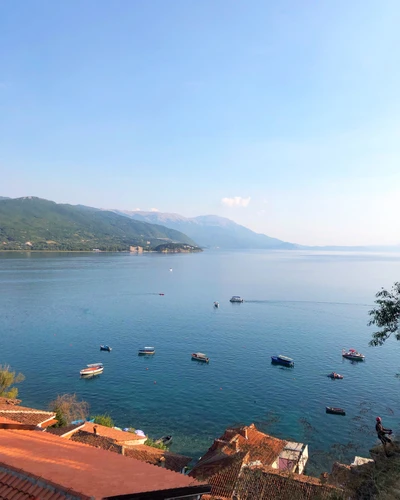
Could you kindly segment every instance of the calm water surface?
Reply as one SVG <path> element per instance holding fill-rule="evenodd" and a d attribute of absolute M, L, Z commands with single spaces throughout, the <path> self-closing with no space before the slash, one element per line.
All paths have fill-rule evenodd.
<path fill-rule="evenodd" d="M 309 443 L 311 457 L 308 473 L 317 473 L 329 467 L 334 459 L 352 459 L 356 454 L 365 455 L 375 442 L 374 416 L 381 415 L 385 426 L 397 430 L 400 411 L 398 370 L 400 343 L 393 340 L 381 348 L 368 348 L 371 331 L 366 325 L 375 292 L 382 286 L 389 287 L 400 276 L 400 255 L 386 254 L 261 252 L 207 252 L 189 255 L 65 254 L 0 254 L 0 363 L 8 363 L 27 377 L 19 389 L 23 404 L 44 407 L 59 394 L 74 393 L 91 403 L 91 414 L 108 412 L 119 426 L 140 428 L 154 438 L 170 432 L 174 437 L 173 451 L 199 458 L 228 425 L 254 422 L 263 430 L 276 436 Z M 79 371 L 86 363 L 105 362 L 104 374 L 91 380 L 79 379 Z M 341 358 L 341 347 L 354 347 L 367 355 L 365 363 L 352 363 Z M 269 356 L 281 353 L 295 358 L 295 368 L 289 369 L 271 365 Z M 206 352 L 211 360 L 209 366 L 190 360 L 192 351 Z M 137 348 L 154 344 L 157 353 L 151 358 L 137 357 Z M 325 415 L 325 405 L 345 407 L 346 417 Z M 333 370 L 344 375 L 344 381 L 332 381 L 325 376 Z M 232 305 L 228 299 L 235 294 L 243 296 L 247 302 Z M 100 342 L 112 345 L 112 353 L 99 352 Z M 220 301 L 220 309 L 213 309 L 214 300 Z"/>

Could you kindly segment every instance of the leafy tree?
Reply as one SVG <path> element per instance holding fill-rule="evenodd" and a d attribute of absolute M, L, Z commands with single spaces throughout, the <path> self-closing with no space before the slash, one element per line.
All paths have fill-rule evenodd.
<path fill-rule="evenodd" d="M 0 397 L 15 399 L 18 395 L 18 388 L 12 387 L 14 384 L 22 382 L 25 378 L 23 374 L 19 373 L 17 376 L 16 372 L 12 371 L 9 365 L 0 365 Z"/>
<path fill-rule="evenodd" d="M 104 414 L 101 415 L 97 415 L 93 417 L 94 421 L 94 423 L 108 427 L 112 428 L 113 426 L 114 428 L 114 422 L 110 415 Z"/>
<path fill-rule="evenodd" d="M 368 322 L 368 326 L 375 325 L 382 330 L 372 333 L 372 339 L 369 343 L 369 345 L 374 346 L 383 345 L 388 338 L 393 334 L 394 334 L 397 340 L 400 340 L 399 322 L 400 318 L 400 282 L 395 282 L 390 292 L 383 288 L 377 293 L 375 303 L 379 306 L 369 311 L 369 315 L 373 318 Z"/>
<path fill-rule="evenodd" d="M 76 394 L 66 394 L 60 395 L 55 400 L 51 402 L 49 406 L 51 411 L 55 412 L 60 424 L 67 425 L 76 420 L 85 420 L 89 413 L 89 405 L 87 402 L 78 400 Z"/>
<path fill-rule="evenodd" d="M 64 416 L 59 407 L 55 410 L 56 418 L 58 422 L 54 427 L 63 427 L 67 425 L 68 425 L 67 421 Z"/>

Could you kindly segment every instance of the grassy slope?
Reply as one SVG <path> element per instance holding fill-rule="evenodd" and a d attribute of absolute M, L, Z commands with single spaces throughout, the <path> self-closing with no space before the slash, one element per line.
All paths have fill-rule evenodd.
<path fill-rule="evenodd" d="M 58 204 L 51 201 L 34 198 L 20 198 L 18 199 L 0 200 L 0 243 L 2 249 L 25 248 L 25 242 L 30 241 L 33 245 L 32 249 L 45 249 L 88 250 L 95 248 L 114 250 L 129 249 L 129 245 L 146 245 L 147 240 L 151 242 L 153 248 L 163 242 L 156 238 L 168 238 L 173 241 L 191 244 L 195 244 L 190 238 L 176 230 L 168 229 L 162 226 L 135 221 L 111 212 L 97 210 L 86 207 Z"/>

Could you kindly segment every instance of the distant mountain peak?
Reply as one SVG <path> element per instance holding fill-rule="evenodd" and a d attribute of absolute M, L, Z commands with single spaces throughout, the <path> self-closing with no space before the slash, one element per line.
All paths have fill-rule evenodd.
<path fill-rule="evenodd" d="M 175 213 L 170 213 L 142 211 L 115 210 L 116 213 L 144 222 L 155 224 L 161 224 L 165 226 L 182 232 L 186 234 L 200 245 L 204 247 L 233 249 L 260 248 L 293 248 L 297 246 L 263 234 L 258 234 L 243 226 L 227 218 L 215 215 L 207 215 L 188 218 Z"/>

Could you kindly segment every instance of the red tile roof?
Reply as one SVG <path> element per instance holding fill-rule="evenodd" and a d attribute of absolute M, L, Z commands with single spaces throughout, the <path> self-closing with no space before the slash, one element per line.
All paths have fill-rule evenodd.
<path fill-rule="evenodd" d="M 91 500 L 87 496 L 74 492 L 68 488 L 64 488 L 51 482 L 45 482 L 39 477 L 28 474 L 24 471 L 14 468 L 0 462 L 0 500 L 62 500 L 66 499 L 70 500 L 74 499 L 87 500 Z"/>
<path fill-rule="evenodd" d="M 64 437 L 75 431 L 76 433 L 79 429 L 83 428 L 83 424 L 81 423 L 79 424 L 72 424 L 60 427 L 56 427 L 48 428 L 45 431 L 61 437 Z"/>
<path fill-rule="evenodd" d="M 0 418 L 4 418 L 24 424 L 39 425 L 43 424 L 43 426 L 52 425 L 57 422 L 55 419 L 55 413 L 31 408 L 23 407 L 19 405 L 19 400 L 16 400 L 4 398 L 0 398 Z M 50 423 L 45 422 L 50 420 Z"/>
<path fill-rule="evenodd" d="M 80 429 L 77 432 L 73 433 L 71 437 L 70 436 L 71 441 L 77 442 L 98 448 L 101 448 L 105 450 L 114 452 L 119 454 L 123 454 L 123 447 L 115 442 L 113 439 L 87 432 Z"/>
<path fill-rule="evenodd" d="M 286 445 L 286 441 L 280 440 L 261 432 L 253 424 L 249 426 L 227 429 L 221 438 L 215 440 L 214 443 L 189 474 L 193 477 L 208 481 L 212 488 L 210 495 L 203 496 L 204 500 L 209 499 L 231 499 L 234 495 L 243 500 L 293 499 L 310 500 L 316 496 L 317 491 L 322 500 L 328 493 L 332 493 L 332 488 L 324 487 L 318 479 L 296 474 L 287 475 L 276 469 L 272 469 L 271 465 L 275 462 Z"/>
<path fill-rule="evenodd" d="M 123 431 L 101 425 L 89 422 L 85 422 L 82 430 L 87 432 L 94 433 L 94 427 L 96 427 L 97 435 L 98 435 L 113 439 L 116 442 L 122 444 L 127 441 L 142 441 L 146 439 L 142 436 L 138 436 L 137 434 L 130 432 Z"/>
<path fill-rule="evenodd" d="M 113 453 L 98 449 L 55 436 L 47 432 L 31 431 L 0 430 L 0 461 L 12 467 L 19 468 L 26 472 L 41 477 L 44 482 L 52 481 L 96 499 L 120 495 L 188 487 L 202 485 L 190 477 Z"/>
<path fill-rule="evenodd" d="M 242 500 L 274 500 L 281 499 L 312 500 L 316 498 L 322 500 L 332 498 L 332 494 L 335 493 L 335 498 L 341 498 L 342 491 L 330 486 L 323 485 L 319 479 L 307 476 L 290 473 L 269 468 L 261 469 L 244 467 L 238 480 L 236 485 L 235 494 Z M 213 498 L 212 496 L 207 498 Z"/>
<path fill-rule="evenodd" d="M 253 423 L 249 426 L 227 429 L 221 438 L 215 440 L 213 444 L 204 456 L 200 460 L 193 469 L 190 474 L 194 477 L 199 478 L 208 478 L 219 469 L 219 462 L 221 461 L 221 468 L 224 468 L 224 461 L 225 457 L 235 455 L 239 453 L 249 454 L 247 460 L 251 462 L 260 461 L 262 465 L 272 465 L 288 442 L 273 437 L 259 431 Z"/>
<path fill-rule="evenodd" d="M 163 459 L 166 469 L 172 470 L 176 472 L 181 472 L 183 468 L 189 464 L 192 460 L 192 458 L 170 452 L 145 445 L 136 445 L 124 451 L 125 456 L 156 465 L 161 465 L 161 459 Z"/>

